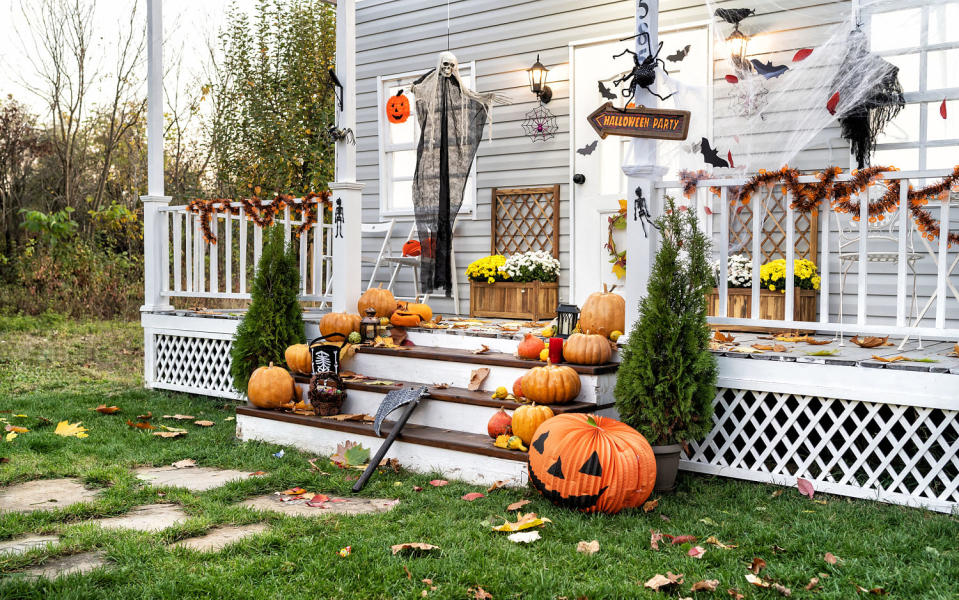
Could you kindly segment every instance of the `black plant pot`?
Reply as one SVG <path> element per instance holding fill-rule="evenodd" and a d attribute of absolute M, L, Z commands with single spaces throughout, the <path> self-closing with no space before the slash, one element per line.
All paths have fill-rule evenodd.
<path fill-rule="evenodd" d="M 682 446 L 679 444 L 670 444 L 672 445 L 652 446 L 656 462 L 656 477 L 654 489 L 655 492 L 672 492 L 675 488 L 675 486 Z"/>

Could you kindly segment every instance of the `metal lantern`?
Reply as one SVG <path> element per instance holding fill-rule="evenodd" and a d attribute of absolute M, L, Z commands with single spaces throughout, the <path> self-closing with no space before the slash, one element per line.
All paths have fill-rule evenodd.
<path fill-rule="evenodd" d="M 380 321 L 376 316 L 376 309 L 372 307 L 366 308 L 366 316 L 362 318 L 360 325 L 360 333 L 362 342 L 372 342 L 377 336 L 378 328 Z"/>
<path fill-rule="evenodd" d="M 750 37 L 740 31 L 738 22 L 736 24 L 734 30 L 726 39 L 726 47 L 729 52 L 731 61 L 737 69 L 744 71 L 750 70 L 750 64 L 747 58 L 747 48 Z"/>
<path fill-rule="evenodd" d="M 540 61 L 538 54 L 536 61 L 527 71 L 529 77 L 530 89 L 540 100 L 544 104 L 549 102 L 552 96 L 552 91 L 546 83 L 548 70 Z"/>
<path fill-rule="evenodd" d="M 576 305 L 568 304 L 560 304 L 557 309 L 557 327 L 556 336 L 562 338 L 568 338 L 573 332 L 578 322 L 580 310 Z"/>

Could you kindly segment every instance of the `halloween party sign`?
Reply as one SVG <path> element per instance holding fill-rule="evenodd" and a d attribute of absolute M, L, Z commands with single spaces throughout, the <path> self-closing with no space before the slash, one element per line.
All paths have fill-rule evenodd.
<path fill-rule="evenodd" d="M 691 115 L 689 111 L 670 109 L 660 109 L 641 107 L 620 109 L 613 106 L 612 102 L 606 102 L 586 118 L 600 137 L 604 139 L 609 135 L 671 140 L 685 140 L 688 133 Z"/>

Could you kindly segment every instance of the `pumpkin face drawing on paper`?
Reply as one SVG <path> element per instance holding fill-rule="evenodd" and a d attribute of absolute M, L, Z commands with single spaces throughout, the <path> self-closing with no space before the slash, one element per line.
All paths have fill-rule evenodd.
<path fill-rule="evenodd" d="M 404 123 L 410 115 L 410 104 L 408 98 L 402 89 L 396 95 L 389 98 L 386 105 L 386 112 L 388 120 L 392 123 Z"/>
<path fill-rule="evenodd" d="M 535 431 L 529 450 L 529 481 L 542 495 L 555 504 L 584 512 L 616 513 L 625 508 L 639 507 L 652 493 L 656 475 L 655 458 L 651 447 L 644 437 L 631 427 L 614 419 L 578 413 L 567 413 L 546 420 Z"/>

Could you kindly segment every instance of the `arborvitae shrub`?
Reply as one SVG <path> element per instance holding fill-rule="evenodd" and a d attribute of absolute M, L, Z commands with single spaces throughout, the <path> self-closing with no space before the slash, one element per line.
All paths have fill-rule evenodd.
<path fill-rule="evenodd" d="M 640 302 L 640 317 L 634 326 L 622 354 L 615 391 L 616 405 L 622 420 L 637 429 L 654 445 L 663 445 L 702 438 L 712 427 L 712 404 L 716 391 L 717 364 L 709 349 L 710 331 L 707 321 L 707 295 L 713 286 L 712 274 L 708 259 L 710 248 L 709 239 L 699 230 L 694 211 L 677 211 L 673 199 L 667 198 L 665 214 L 657 220 L 662 244 L 656 255 L 646 295 Z"/>

